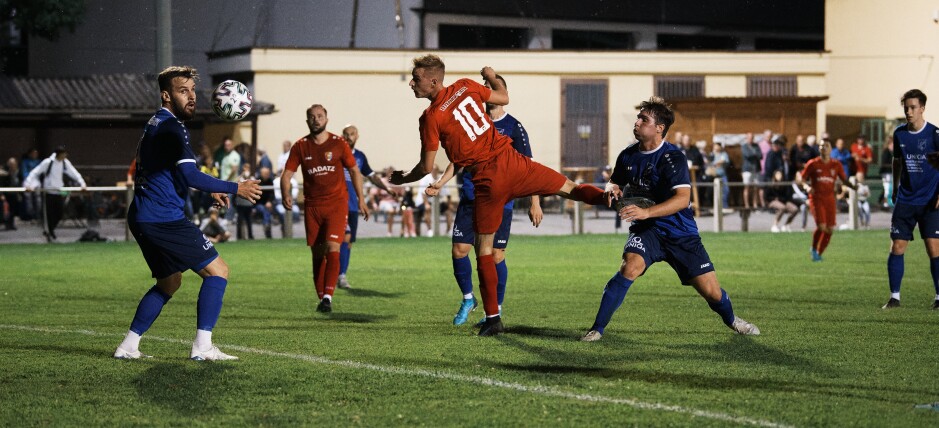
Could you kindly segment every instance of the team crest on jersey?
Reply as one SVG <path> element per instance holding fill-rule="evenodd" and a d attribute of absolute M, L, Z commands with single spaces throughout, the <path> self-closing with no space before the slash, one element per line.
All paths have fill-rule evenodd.
<path fill-rule="evenodd" d="M 327 151 L 329 152 L 325 152 L 325 157 L 326 161 L 331 161 L 333 157 L 333 155 L 331 151 Z"/>
<path fill-rule="evenodd" d="M 921 152 L 926 150 L 927 140 L 925 139 L 921 139 L 923 140 L 919 140 L 919 149 Z"/>

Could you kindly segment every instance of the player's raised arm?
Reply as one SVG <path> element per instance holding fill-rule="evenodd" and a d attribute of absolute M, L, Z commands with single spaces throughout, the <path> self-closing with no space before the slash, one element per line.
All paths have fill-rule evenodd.
<path fill-rule="evenodd" d="M 509 95 L 506 87 L 496 76 L 496 72 L 490 67 L 487 66 L 482 69 L 480 73 L 485 81 L 487 82 L 492 91 L 488 100 L 484 100 L 488 103 L 503 106 L 509 104 Z"/>

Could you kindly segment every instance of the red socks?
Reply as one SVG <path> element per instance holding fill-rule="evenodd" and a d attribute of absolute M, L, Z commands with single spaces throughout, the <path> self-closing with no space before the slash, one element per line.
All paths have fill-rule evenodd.
<path fill-rule="evenodd" d="M 483 302 L 485 312 L 487 316 L 496 315 L 499 313 L 497 292 L 498 276 L 493 254 L 477 256 L 477 270 L 480 283 L 480 291 Z"/>
<path fill-rule="evenodd" d="M 818 245 L 818 249 L 817 251 L 820 255 L 824 252 L 828 245 L 831 239 L 832 235 L 831 233 L 825 233 L 823 232 Z"/>
<path fill-rule="evenodd" d="M 324 287 L 325 294 L 332 296 L 336 286 L 340 270 L 340 253 L 337 251 L 330 251 L 326 253 L 325 262 L 325 269 L 324 278 L 325 282 Z"/>

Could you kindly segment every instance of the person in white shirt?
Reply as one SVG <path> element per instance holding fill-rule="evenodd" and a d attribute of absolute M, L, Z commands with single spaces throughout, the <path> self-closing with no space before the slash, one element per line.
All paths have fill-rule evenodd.
<path fill-rule="evenodd" d="M 40 189 L 43 193 L 44 235 L 48 242 L 56 241 L 55 229 L 62 217 L 64 208 L 64 196 L 61 190 L 64 186 L 64 177 L 67 176 L 78 184 L 84 191 L 87 186 L 82 177 L 67 158 L 68 153 L 64 146 L 58 146 L 52 155 L 41 162 L 31 171 L 24 182 L 24 187 L 30 192 Z"/>

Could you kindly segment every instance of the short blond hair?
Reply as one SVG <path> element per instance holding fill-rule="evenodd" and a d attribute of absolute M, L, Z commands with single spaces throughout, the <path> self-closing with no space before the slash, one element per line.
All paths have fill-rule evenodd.
<path fill-rule="evenodd" d="M 445 65 L 441 58 L 433 54 L 427 54 L 413 59 L 413 68 L 416 69 L 422 68 L 434 72 L 438 72 L 441 74 L 445 74 Z"/>

